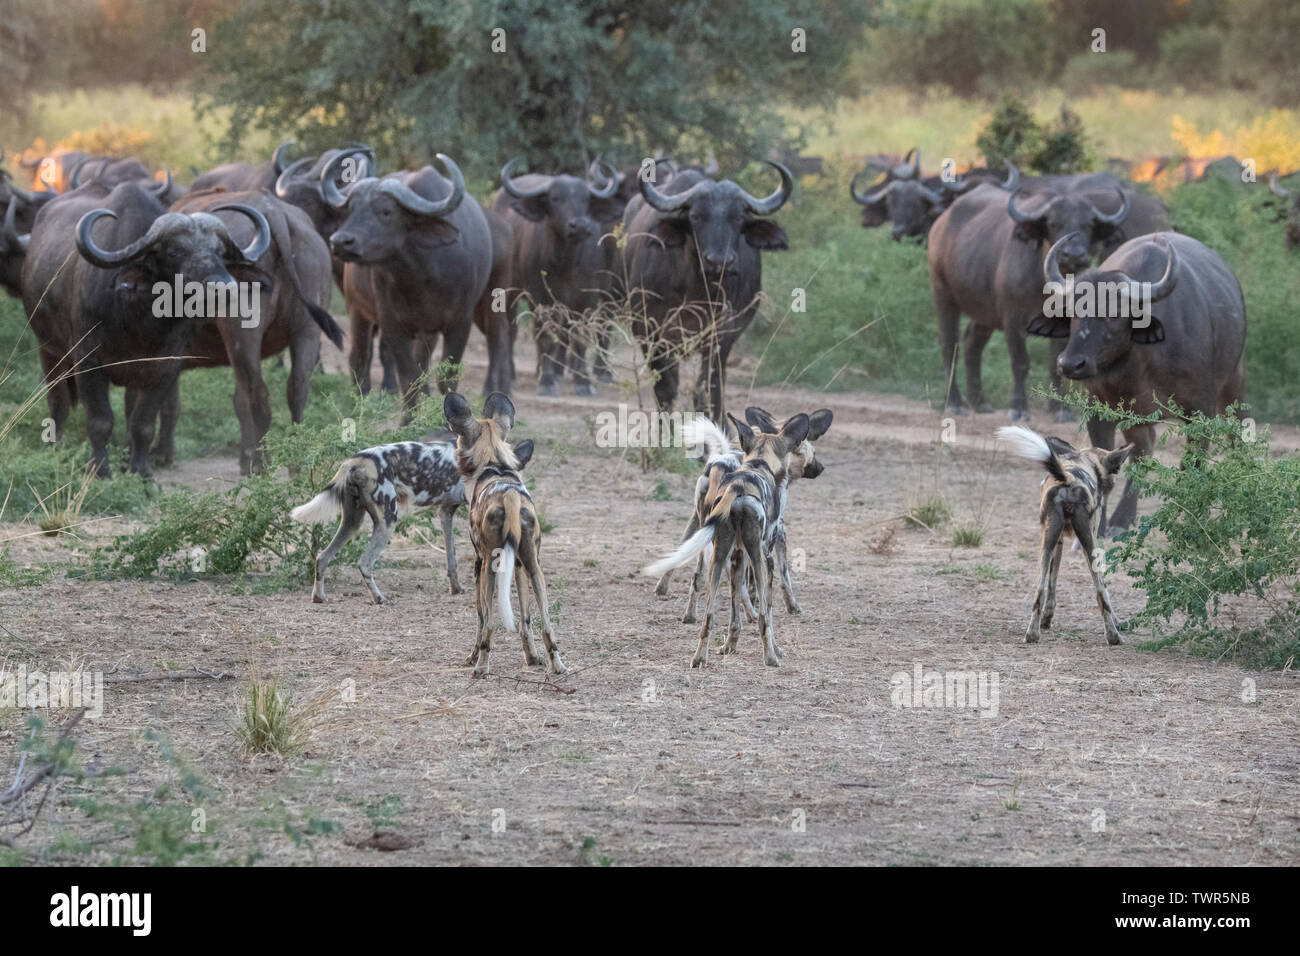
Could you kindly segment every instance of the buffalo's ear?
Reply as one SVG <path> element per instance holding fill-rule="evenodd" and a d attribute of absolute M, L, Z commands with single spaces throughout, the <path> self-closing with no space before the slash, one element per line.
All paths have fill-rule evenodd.
<path fill-rule="evenodd" d="M 545 221 L 549 214 L 549 203 L 546 194 L 524 198 L 513 198 L 509 207 L 526 219 L 533 222 L 540 222 Z"/>
<path fill-rule="evenodd" d="M 746 424 L 736 419 L 734 415 L 728 412 L 728 417 L 734 427 L 742 448 L 745 453 L 749 453 L 754 447 L 755 437 L 753 430 Z"/>
<path fill-rule="evenodd" d="M 526 439 L 513 446 L 513 450 L 518 463 L 518 468 L 521 469 L 530 461 L 534 451 L 534 441 L 531 439 Z"/>
<path fill-rule="evenodd" d="M 436 248 L 452 244 L 461 236 L 458 228 L 443 218 L 435 216 L 413 216 L 409 232 L 414 240 L 420 245 L 426 248 Z"/>
<path fill-rule="evenodd" d="M 589 200 L 588 210 L 591 217 L 598 222 L 604 223 L 617 221 L 622 219 L 625 210 L 626 200 L 619 197 L 616 192 L 615 196 L 601 199 L 593 198 Z"/>
<path fill-rule="evenodd" d="M 1160 320 L 1151 315 L 1146 326 L 1142 327 L 1132 327 L 1132 341 L 1137 344 L 1152 344 L 1163 342 L 1165 337 L 1163 326 Z"/>
<path fill-rule="evenodd" d="M 1105 467 L 1107 475 L 1115 475 L 1137 447 L 1131 443 L 1121 448 L 1110 452 L 1105 457 Z"/>
<path fill-rule="evenodd" d="M 762 432 L 777 433 L 778 429 L 772 415 L 758 406 L 751 406 L 746 409 L 745 416 L 747 423 Z"/>
<path fill-rule="evenodd" d="M 661 216 L 656 219 L 648 233 L 660 240 L 667 247 L 679 247 L 684 245 L 690 229 L 688 218 Z"/>
<path fill-rule="evenodd" d="M 1017 223 L 1013 231 L 1013 236 L 1020 241 L 1032 242 L 1047 239 L 1046 222 L 1044 217 Z"/>
<path fill-rule="evenodd" d="M 1064 316 L 1050 317 L 1040 312 L 1029 320 L 1026 329 L 1027 334 L 1051 338 L 1068 338 L 1070 333 L 1070 320 Z"/>
<path fill-rule="evenodd" d="M 830 409 L 823 408 L 815 411 L 810 415 L 810 427 L 808 435 L 808 441 L 816 441 L 827 432 L 832 423 L 833 414 Z"/>
<path fill-rule="evenodd" d="M 507 436 L 514 425 L 515 413 L 515 408 L 511 400 L 506 394 L 499 392 L 492 392 L 485 401 L 483 413 L 485 417 L 493 419 L 500 430 L 503 438 Z"/>
<path fill-rule="evenodd" d="M 478 437 L 481 429 L 477 422 L 474 418 L 469 403 L 462 394 L 455 392 L 449 392 L 444 399 L 444 417 L 449 428 L 462 440 L 467 444 L 472 444 Z"/>
<path fill-rule="evenodd" d="M 742 227 L 741 232 L 747 242 L 753 247 L 760 250 L 771 251 L 787 250 L 789 246 L 787 236 L 779 224 L 769 219 L 749 219 Z"/>
<path fill-rule="evenodd" d="M 778 446 L 778 453 L 783 456 L 801 444 L 808 437 L 811 425 L 809 415 L 802 413 L 798 413 L 787 420 L 780 431 Z"/>

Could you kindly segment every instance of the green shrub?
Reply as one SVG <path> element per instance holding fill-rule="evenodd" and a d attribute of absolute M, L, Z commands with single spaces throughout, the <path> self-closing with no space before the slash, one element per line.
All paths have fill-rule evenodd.
<path fill-rule="evenodd" d="M 1222 83 L 1224 42 L 1223 31 L 1209 26 L 1187 25 L 1168 29 L 1162 34 L 1159 41 L 1160 59 L 1157 73 L 1160 81 L 1168 85 L 1178 85 L 1190 90 L 1214 90 Z"/>

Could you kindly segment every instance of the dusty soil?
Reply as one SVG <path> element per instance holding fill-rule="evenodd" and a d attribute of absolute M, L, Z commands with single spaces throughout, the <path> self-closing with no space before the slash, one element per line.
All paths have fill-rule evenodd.
<path fill-rule="evenodd" d="M 745 626 L 739 654 L 690 670 L 698 627 L 680 623 L 687 581 L 679 572 L 668 598 L 658 598 L 639 568 L 676 544 L 687 517 L 693 479 L 680 469 L 643 472 L 617 450 L 595 448 L 589 419 L 627 399 L 626 390 L 604 385 L 596 397 L 536 399 L 531 351 L 520 349 L 517 436 L 539 439 L 528 473 L 549 522 L 543 552 L 561 648 L 573 673 L 552 683 L 524 665 L 517 641 L 497 634 L 490 679 L 473 681 L 462 664 L 474 637 L 472 594 L 448 594 L 441 552 L 418 540 L 395 540 L 377 572 L 391 604 L 372 607 L 355 567 L 335 565 L 329 603 L 313 606 L 307 594 L 233 594 L 228 581 L 101 583 L 54 577 L 42 586 L 0 594 L 5 662 L 141 674 L 161 667 L 275 676 L 320 712 L 305 750 L 286 760 L 245 755 L 235 736 L 239 682 L 205 680 L 110 684 L 104 716 L 77 727 L 78 760 L 127 771 L 96 786 L 116 800 L 140 800 L 177 773 L 143 731 L 162 730 L 213 791 L 200 805 L 226 853 L 256 848 L 271 862 L 565 864 L 1294 864 L 1300 861 L 1300 685 L 1294 673 L 1260 673 L 1177 653 L 1106 646 L 1083 557 L 1066 552 L 1055 624 L 1036 647 L 1022 642 L 1036 579 L 1038 468 L 993 448 L 1004 413 L 958 420 L 955 444 L 940 443 L 940 417 L 924 403 L 887 395 L 748 388 L 750 368 L 732 368 L 729 406 L 760 404 L 779 415 L 829 405 L 836 422 L 818 448 L 826 473 L 792 488 L 789 524 L 802 616 L 774 611 L 783 666 L 764 667 L 754 625 Z M 997 676 L 997 707 L 894 707 L 890 678 L 916 669 Z M 66 784 L 22 846 L 34 852 L 66 827 L 87 838 L 107 836 L 69 804 L 79 789 Z M 894 519 L 937 489 L 954 505 L 954 517 L 931 533 Z M 238 477 L 234 458 L 188 462 L 161 479 L 192 484 Z M 12 780 L 24 716 L 0 711 L 0 783 Z M 68 547 L 37 536 L 13 544 L 18 561 L 67 563 Z M 1121 618 L 1137 608 L 1143 596 L 1119 573 L 1109 583 Z M 311 819 L 336 822 L 340 829 L 294 843 L 282 824 L 306 829 Z M 980 548 L 953 548 L 955 525 L 983 527 Z M 476 389 L 487 364 L 476 336 L 466 381 Z M 472 583 L 467 528 L 458 520 L 463 585 Z M 1274 430 L 1278 448 L 1300 446 L 1295 428 Z M 1040 410 L 1035 425 L 1075 439 L 1072 426 L 1048 426 Z M 111 839 L 93 852 L 107 859 L 116 849 Z"/>

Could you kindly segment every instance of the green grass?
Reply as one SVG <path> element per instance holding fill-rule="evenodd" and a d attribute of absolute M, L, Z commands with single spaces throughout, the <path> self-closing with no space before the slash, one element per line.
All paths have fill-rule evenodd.
<path fill-rule="evenodd" d="M 952 542 L 954 546 L 961 547 L 978 548 L 983 542 L 983 530 L 976 526 L 961 526 L 953 530 Z"/>

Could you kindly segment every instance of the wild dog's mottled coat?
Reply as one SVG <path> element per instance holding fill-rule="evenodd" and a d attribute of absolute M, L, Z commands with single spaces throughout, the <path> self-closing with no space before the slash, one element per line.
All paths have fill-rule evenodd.
<path fill-rule="evenodd" d="M 326 521 L 342 513 L 342 521 L 334 538 L 316 560 L 313 602 L 324 603 L 324 574 L 339 551 L 359 529 L 366 513 L 372 519 L 372 537 L 358 565 L 375 603 L 384 604 L 386 600 L 373 579 L 373 565 L 386 546 L 400 517 L 432 507 L 440 508 L 451 593 L 460 593 L 451 520 L 458 507 L 466 501 L 465 488 L 457 467 L 455 445 L 444 441 L 427 443 L 405 442 L 368 448 L 342 463 L 328 486 L 311 501 L 291 511 L 292 519 L 312 523 Z"/>
<path fill-rule="evenodd" d="M 1114 451 L 1098 448 L 1077 449 L 1059 438 L 1040 435 L 1019 425 L 998 429 L 998 437 L 1011 445 L 1018 455 L 1044 463 L 1049 476 L 1043 483 L 1040 505 L 1042 544 L 1040 559 L 1040 581 L 1026 637 L 1026 642 L 1037 643 L 1043 629 L 1050 627 L 1056 604 L 1056 583 L 1065 537 L 1075 537 L 1082 548 L 1092 576 L 1108 642 L 1112 645 L 1120 644 L 1119 625 L 1109 599 L 1095 547 L 1106 496 L 1113 487 L 1116 475 L 1135 446 L 1129 445 Z"/>
<path fill-rule="evenodd" d="M 465 665 L 474 667 L 475 677 L 488 675 L 492 628 L 490 623 L 492 600 L 495 591 L 504 628 L 512 630 L 516 627 L 509 599 L 512 581 L 517 583 L 521 617 L 519 627 L 526 663 L 531 666 L 541 663 L 533 642 L 529 624 L 528 591 L 523 574 L 516 575 L 516 565 L 521 566 L 536 597 L 542 621 L 542 632 L 552 673 L 567 673 L 553 635 L 545 583 L 540 563 L 541 529 L 534 504 L 518 473 L 534 452 L 531 439 L 511 447 L 506 440 L 514 423 L 515 409 L 508 397 L 496 391 L 487 397 L 483 419 L 475 419 L 464 396 L 452 391 L 444 400 L 444 414 L 450 428 L 457 434 L 457 463 L 465 483 L 470 512 L 471 541 L 475 548 L 476 601 L 480 625 L 475 645 Z"/>
<path fill-rule="evenodd" d="M 818 477 L 825 468 L 816 458 L 813 445 L 830 427 L 834 414 L 828 409 L 820 409 L 810 414 L 810 433 L 791 456 L 786 484 L 778 490 L 781 498 L 771 557 L 775 559 L 788 612 L 799 615 L 803 611 L 794 595 L 788 557 L 785 518 L 789 483 L 801 477 L 811 479 Z M 743 451 L 731 445 L 727 435 L 704 418 L 697 426 L 697 438 L 705 444 L 708 455 L 704 471 L 697 481 L 695 507 L 682 539 L 686 542 L 698 529 L 706 511 L 705 502 L 723 476 L 737 470 L 743 459 Z M 704 556 L 700 555 L 692 581 L 687 609 L 682 619 L 683 623 L 695 623 L 697 599 L 704 585 Z M 753 427 L 770 434 L 778 434 L 781 428 L 770 413 L 756 406 L 746 408 L 746 421 Z M 748 586 L 740 592 L 747 616 L 752 622 L 757 616 L 750 602 Z M 656 587 L 656 594 L 666 595 L 672 569 L 663 574 Z"/>
<path fill-rule="evenodd" d="M 728 638 L 721 653 L 733 653 L 740 634 L 740 593 L 744 585 L 746 560 L 752 568 L 756 585 L 757 608 L 766 664 L 779 667 L 779 651 L 774 638 L 771 610 L 769 559 L 780 517 L 781 487 L 787 480 L 790 454 L 806 440 L 810 425 L 808 415 L 799 414 L 787 421 L 779 434 L 757 433 L 730 415 L 746 455 L 739 467 L 730 473 L 717 475 L 716 484 L 707 497 L 700 529 L 671 555 L 649 566 L 645 573 L 656 576 L 673 567 L 685 565 L 711 545 L 713 549 L 700 642 L 692 661 L 692 667 L 705 666 L 717 592 L 724 565 L 730 561 L 732 611 Z"/>

